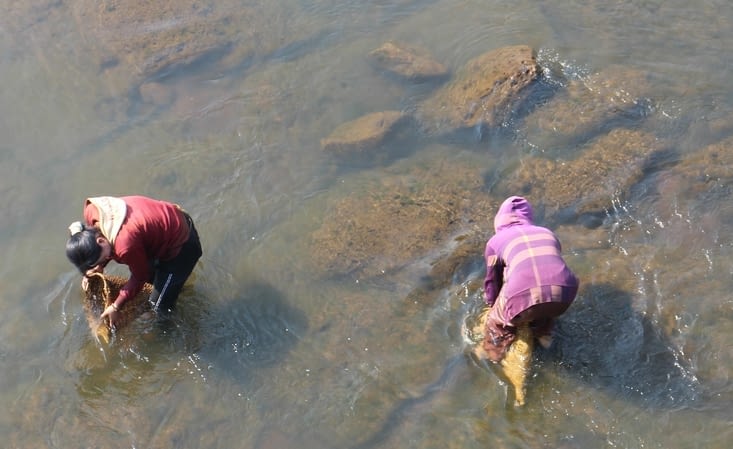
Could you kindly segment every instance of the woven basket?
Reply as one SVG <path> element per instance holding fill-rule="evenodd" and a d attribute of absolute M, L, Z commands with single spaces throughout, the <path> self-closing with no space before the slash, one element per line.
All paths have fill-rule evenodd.
<path fill-rule="evenodd" d="M 92 334 L 97 340 L 106 344 L 110 342 L 112 334 L 108 319 L 101 320 L 100 316 L 104 311 L 117 297 L 122 287 L 128 280 L 118 276 L 110 276 L 95 272 L 88 280 L 88 287 L 85 292 L 84 309 Z M 133 298 L 128 299 L 119 309 L 115 331 L 121 330 L 143 314 L 153 310 L 149 298 L 153 288 L 151 284 L 145 283 L 142 290 Z"/>
<path fill-rule="evenodd" d="M 525 404 L 526 392 L 526 381 L 531 372 L 532 354 L 534 347 L 534 341 L 532 331 L 528 324 L 523 324 L 518 327 L 516 337 L 499 365 L 502 373 L 514 391 L 515 406 L 521 406 Z M 487 306 L 481 312 L 475 326 L 473 327 L 471 338 L 475 345 L 474 352 L 478 358 L 483 359 L 487 358 L 482 346 L 485 329 L 485 324 L 491 308 Z"/>

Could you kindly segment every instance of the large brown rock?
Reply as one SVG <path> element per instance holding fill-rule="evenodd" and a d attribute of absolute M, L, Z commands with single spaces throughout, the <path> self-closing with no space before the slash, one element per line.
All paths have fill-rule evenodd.
<path fill-rule="evenodd" d="M 577 159 L 566 161 L 532 157 L 525 159 L 517 169 L 498 188 L 508 194 L 522 194 L 528 196 L 534 204 L 544 204 L 546 214 L 551 215 L 560 211 L 576 214 L 595 214 L 603 212 L 612 206 L 614 200 L 622 201 L 626 198 L 630 188 L 641 180 L 652 156 L 663 149 L 659 141 L 653 136 L 647 133 L 619 128 L 591 142 Z"/>
<path fill-rule="evenodd" d="M 420 121 L 428 132 L 443 134 L 474 127 L 498 127 L 511 113 L 512 106 L 522 99 L 526 88 L 538 77 L 539 69 L 533 49 L 525 44 L 500 48 L 484 54 L 471 60 L 459 70 L 451 81 L 418 106 L 417 115 Z"/>
<path fill-rule="evenodd" d="M 413 46 L 402 43 L 394 42 L 386 42 L 380 47 L 370 52 L 367 59 L 376 67 L 405 79 L 413 81 L 419 81 L 442 78 L 448 76 L 448 71 L 446 67 L 434 59 L 426 50 Z"/>

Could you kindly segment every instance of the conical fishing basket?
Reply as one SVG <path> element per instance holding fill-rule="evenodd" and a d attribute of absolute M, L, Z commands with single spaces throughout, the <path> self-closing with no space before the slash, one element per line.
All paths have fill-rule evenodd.
<path fill-rule="evenodd" d="M 528 323 L 518 326 L 516 337 L 499 365 L 501 372 L 508 382 L 513 390 L 514 396 L 514 405 L 521 406 L 525 404 L 526 394 L 526 381 L 531 372 L 532 356 L 534 345 L 533 333 Z M 472 330 L 471 339 L 475 345 L 475 353 L 481 358 L 483 352 L 482 343 L 485 333 L 486 321 L 491 310 L 487 305 L 481 312 L 476 324 Z"/>
<path fill-rule="evenodd" d="M 128 280 L 119 276 L 105 275 L 101 273 L 95 273 L 88 277 L 88 286 L 85 292 L 84 309 L 92 333 L 99 342 L 110 343 L 112 332 L 108 319 L 100 319 L 101 314 L 117 297 L 120 290 Z M 133 298 L 128 299 L 118 310 L 115 331 L 119 331 L 144 314 L 153 310 L 149 298 L 153 288 L 151 284 L 145 283 L 142 290 Z"/>

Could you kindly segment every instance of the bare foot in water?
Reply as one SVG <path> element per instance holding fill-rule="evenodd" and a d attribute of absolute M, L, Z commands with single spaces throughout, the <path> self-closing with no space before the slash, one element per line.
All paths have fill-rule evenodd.
<path fill-rule="evenodd" d="M 538 336 L 537 339 L 540 345 L 545 349 L 549 349 L 552 344 L 553 339 L 551 334 L 546 334 L 544 335 Z"/>

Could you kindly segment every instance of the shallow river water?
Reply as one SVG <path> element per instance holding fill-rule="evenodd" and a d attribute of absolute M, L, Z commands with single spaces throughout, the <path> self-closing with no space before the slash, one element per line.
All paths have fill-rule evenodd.
<path fill-rule="evenodd" d="M 169 68 L 138 75 L 155 62 L 128 57 L 126 51 L 174 23 L 104 29 L 98 17 L 138 1 L 10 0 L 0 6 L 0 248 L 5 256 L 0 270 L 0 433 L 7 448 L 425 448 L 728 448 L 733 440 L 733 255 L 730 156 L 697 168 L 696 177 L 675 176 L 675 164 L 709 145 L 721 142 L 720 153 L 733 152 L 733 82 L 729 53 L 733 39 L 733 5 L 728 0 L 606 1 L 304 0 L 187 2 L 197 7 L 175 20 L 212 17 L 205 32 L 227 36 L 233 47 L 204 47 L 206 58 L 189 58 Z M 474 264 L 426 300 L 414 301 L 410 293 L 430 262 L 418 260 L 403 272 L 364 280 L 357 276 L 319 277 L 306 243 L 334 198 L 368 190 L 375 180 L 412 173 L 413 167 L 472 165 L 484 172 L 487 195 L 502 182 L 501 174 L 531 156 L 572 157 L 578 148 L 559 146 L 523 132 L 520 122 L 507 121 L 501 132 L 442 140 L 414 133 L 397 157 L 374 164 L 337 161 L 322 151 L 320 141 L 339 125 L 370 112 L 410 108 L 429 88 L 398 83 L 371 68 L 364 56 L 389 39 L 420 45 L 453 71 L 474 57 L 501 46 L 527 44 L 536 50 L 540 64 L 576 80 L 615 64 L 643 71 L 654 81 L 637 127 L 673 144 L 669 153 L 631 191 L 619 196 L 595 226 L 554 222 L 567 259 L 584 283 L 577 301 L 559 323 L 554 349 L 536 352 L 525 407 L 513 408 L 505 385 L 493 369 L 468 358 L 461 326 L 481 301 L 481 267 Z M 80 277 L 63 255 L 68 223 L 78 219 L 87 196 L 141 194 L 177 202 L 191 212 L 200 233 L 205 253 L 181 297 L 173 325 L 163 329 L 141 321 L 107 347 L 92 339 L 81 305 Z"/>

